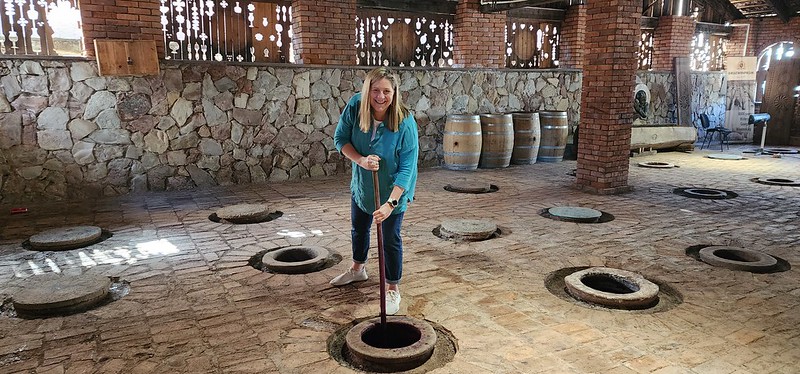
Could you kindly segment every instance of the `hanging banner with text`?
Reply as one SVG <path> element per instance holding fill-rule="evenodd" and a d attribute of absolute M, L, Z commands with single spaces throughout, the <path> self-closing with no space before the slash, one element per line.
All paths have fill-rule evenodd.
<path fill-rule="evenodd" d="M 755 112 L 755 104 L 757 57 L 726 57 L 726 64 L 728 82 L 726 96 L 726 109 L 724 126 L 734 132 L 728 138 L 734 142 L 752 142 L 753 138 L 753 125 L 748 124 L 748 117 Z"/>
<path fill-rule="evenodd" d="M 729 81 L 756 81 L 757 57 L 753 56 L 751 57 L 726 57 L 726 72 L 727 72 Z"/>

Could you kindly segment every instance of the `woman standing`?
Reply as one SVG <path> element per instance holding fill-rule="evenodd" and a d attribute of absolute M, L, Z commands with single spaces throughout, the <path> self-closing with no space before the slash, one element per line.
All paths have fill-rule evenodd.
<path fill-rule="evenodd" d="M 352 161 L 351 208 L 352 265 L 349 270 L 331 280 L 332 285 L 339 286 L 368 279 L 365 266 L 370 242 L 370 227 L 373 220 L 382 224 L 387 289 L 386 296 L 386 313 L 391 315 L 398 312 L 401 299 L 398 286 L 402 275 L 402 240 L 400 234 L 403 217 L 408 205 L 413 199 L 417 176 L 418 142 L 417 124 L 413 116 L 402 102 L 399 90 L 400 82 L 398 76 L 382 67 L 371 71 L 366 75 L 361 91 L 352 98 L 342 112 L 334 137 L 335 146 L 343 155 Z M 372 171 L 378 171 L 379 189 L 381 206 L 375 207 L 375 202 Z"/>

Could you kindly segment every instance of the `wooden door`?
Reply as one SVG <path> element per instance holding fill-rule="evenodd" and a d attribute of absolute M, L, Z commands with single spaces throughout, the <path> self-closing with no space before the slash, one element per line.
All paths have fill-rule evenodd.
<path fill-rule="evenodd" d="M 768 123 L 765 144 L 770 145 L 790 145 L 790 138 L 793 128 L 796 133 L 800 129 L 800 125 L 795 120 L 795 107 L 794 88 L 800 85 L 800 57 L 772 61 L 768 70 L 765 91 L 762 101 L 760 112 L 770 114 L 771 119 Z"/>

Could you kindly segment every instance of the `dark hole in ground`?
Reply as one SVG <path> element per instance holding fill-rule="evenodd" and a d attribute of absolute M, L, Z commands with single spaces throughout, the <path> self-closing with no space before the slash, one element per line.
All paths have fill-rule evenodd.
<path fill-rule="evenodd" d="M 799 152 L 796 150 L 790 149 L 776 148 L 773 148 L 769 149 L 764 149 L 765 153 L 774 154 L 795 154 Z"/>
<path fill-rule="evenodd" d="M 428 373 L 436 369 L 443 367 L 452 360 L 458 349 L 457 340 L 452 333 L 440 325 L 430 321 L 426 321 L 431 324 L 436 332 L 437 337 L 436 344 L 431 357 L 422 365 L 412 369 L 407 369 L 399 370 L 388 365 L 380 365 L 353 359 L 352 354 L 345 343 L 345 335 L 357 324 L 363 320 L 356 320 L 349 324 L 343 325 L 330 336 L 328 340 L 328 351 L 332 358 L 344 366 L 362 372 L 374 372 L 378 373 L 395 372 L 401 372 L 405 374 L 423 374 Z"/>
<path fill-rule="evenodd" d="M 299 249 L 289 250 L 285 251 L 276 256 L 275 255 L 275 260 L 283 262 L 300 262 L 309 260 L 315 257 L 316 255 L 312 250 L 306 249 Z"/>
<path fill-rule="evenodd" d="M 581 283 L 596 290 L 609 293 L 620 294 L 628 294 L 633 293 L 639 290 L 639 287 L 635 284 L 622 279 L 619 279 L 610 275 L 602 274 L 593 274 L 581 278 Z"/>
<path fill-rule="evenodd" d="M 738 194 L 734 192 L 720 189 L 685 187 L 673 189 L 673 193 L 679 195 L 686 197 L 698 199 L 709 199 L 713 200 L 730 199 L 738 197 Z"/>
<path fill-rule="evenodd" d="M 800 180 L 795 180 L 783 178 L 752 178 L 751 181 L 761 184 L 768 185 L 773 185 L 791 187 L 800 187 Z"/>
<path fill-rule="evenodd" d="M 713 252 L 713 254 L 721 258 L 733 261 L 746 262 L 755 262 L 759 261 L 759 258 L 752 256 L 748 253 L 739 251 L 729 250 L 718 250 Z"/>
<path fill-rule="evenodd" d="M 659 286 L 658 300 L 656 304 L 645 309 L 614 309 L 604 306 L 585 302 L 572 296 L 568 291 L 564 281 L 565 277 L 577 271 L 586 270 L 589 266 L 581 266 L 579 267 L 570 267 L 557 270 L 548 274 L 545 279 L 545 286 L 550 293 L 563 300 L 585 307 L 593 309 L 599 309 L 636 314 L 646 314 L 663 312 L 672 309 L 683 302 L 683 297 L 677 290 L 667 283 L 657 279 L 651 278 L 645 278 Z"/>
<path fill-rule="evenodd" d="M 772 254 L 769 255 L 773 257 L 778 261 L 776 266 L 767 270 L 759 271 L 750 271 L 756 273 L 772 273 L 783 272 L 791 269 L 791 264 L 786 260 L 782 258 Z M 714 245 L 712 244 L 702 244 L 700 245 L 695 245 L 688 247 L 685 251 L 686 255 L 693 258 L 698 261 L 703 262 L 700 258 L 699 252 L 704 248 Z M 719 255 L 719 251 L 714 252 L 716 256 L 723 257 Z M 726 258 L 729 260 L 735 260 L 730 258 Z"/>
<path fill-rule="evenodd" d="M 274 211 L 263 217 L 252 219 L 245 220 L 241 220 L 236 222 L 232 222 L 222 219 L 217 216 L 216 212 L 209 215 L 208 218 L 211 221 L 217 223 L 245 224 L 260 223 L 268 222 L 276 219 L 282 217 L 283 213 L 282 211 Z"/>
<path fill-rule="evenodd" d="M 362 336 L 362 341 L 370 346 L 383 349 L 393 349 L 407 347 L 419 341 L 421 337 L 421 332 L 413 326 L 407 324 L 387 322 L 385 328 L 378 324 L 366 330 Z"/>
<path fill-rule="evenodd" d="M 477 194 L 490 193 L 497 192 L 499 189 L 498 185 L 490 184 L 488 190 L 463 190 L 455 186 L 449 184 L 443 187 L 446 191 L 458 193 L 466 193 Z"/>
<path fill-rule="evenodd" d="M 268 266 L 263 263 L 263 257 L 266 253 L 279 250 L 286 247 L 280 247 L 263 250 L 256 253 L 248 259 L 248 264 L 252 267 L 263 272 L 276 273 L 288 273 L 269 268 Z M 342 256 L 334 251 L 329 249 L 329 255 L 322 263 L 310 270 L 291 274 L 301 274 L 321 271 L 336 265 L 337 264 L 342 261 Z M 312 259 L 316 256 L 312 250 L 308 249 L 305 256 L 311 256 L 305 258 L 295 257 L 287 251 L 276 256 L 276 260 L 289 263 L 296 262 L 300 262 Z M 291 258 L 294 258 L 294 261 L 287 260 L 284 256 Z"/>
<path fill-rule="evenodd" d="M 718 190 L 708 189 L 693 189 L 692 188 L 691 193 L 702 195 L 714 196 L 719 195 L 723 195 L 725 194 Z"/>

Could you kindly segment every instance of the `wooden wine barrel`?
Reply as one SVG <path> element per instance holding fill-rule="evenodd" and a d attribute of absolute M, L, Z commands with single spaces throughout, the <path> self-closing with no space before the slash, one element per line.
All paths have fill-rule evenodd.
<path fill-rule="evenodd" d="M 509 166 L 512 153 L 514 136 L 512 114 L 481 114 L 480 118 L 482 134 L 482 149 L 479 163 L 479 167 L 484 168 L 500 168 Z"/>
<path fill-rule="evenodd" d="M 453 170 L 474 170 L 478 167 L 482 146 L 481 123 L 479 115 L 455 114 L 447 115 L 445 126 L 443 139 L 444 157 L 444 167 Z"/>
<path fill-rule="evenodd" d="M 539 151 L 541 134 L 539 114 L 530 112 L 516 112 L 512 114 L 514 134 L 514 138 L 513 149 L 511 159 L 511 164 L 522 165 L 534 164 L 537 159 Z"/>
<path fill-rule="evenodd" d="M 538 113 L 539 115 L 541 130 L 541 140 L 537 160 L 543 162 L 562 162 L 568 135 L 568 130 L 567 113 L 562 111 L 543 111 Z"/>

